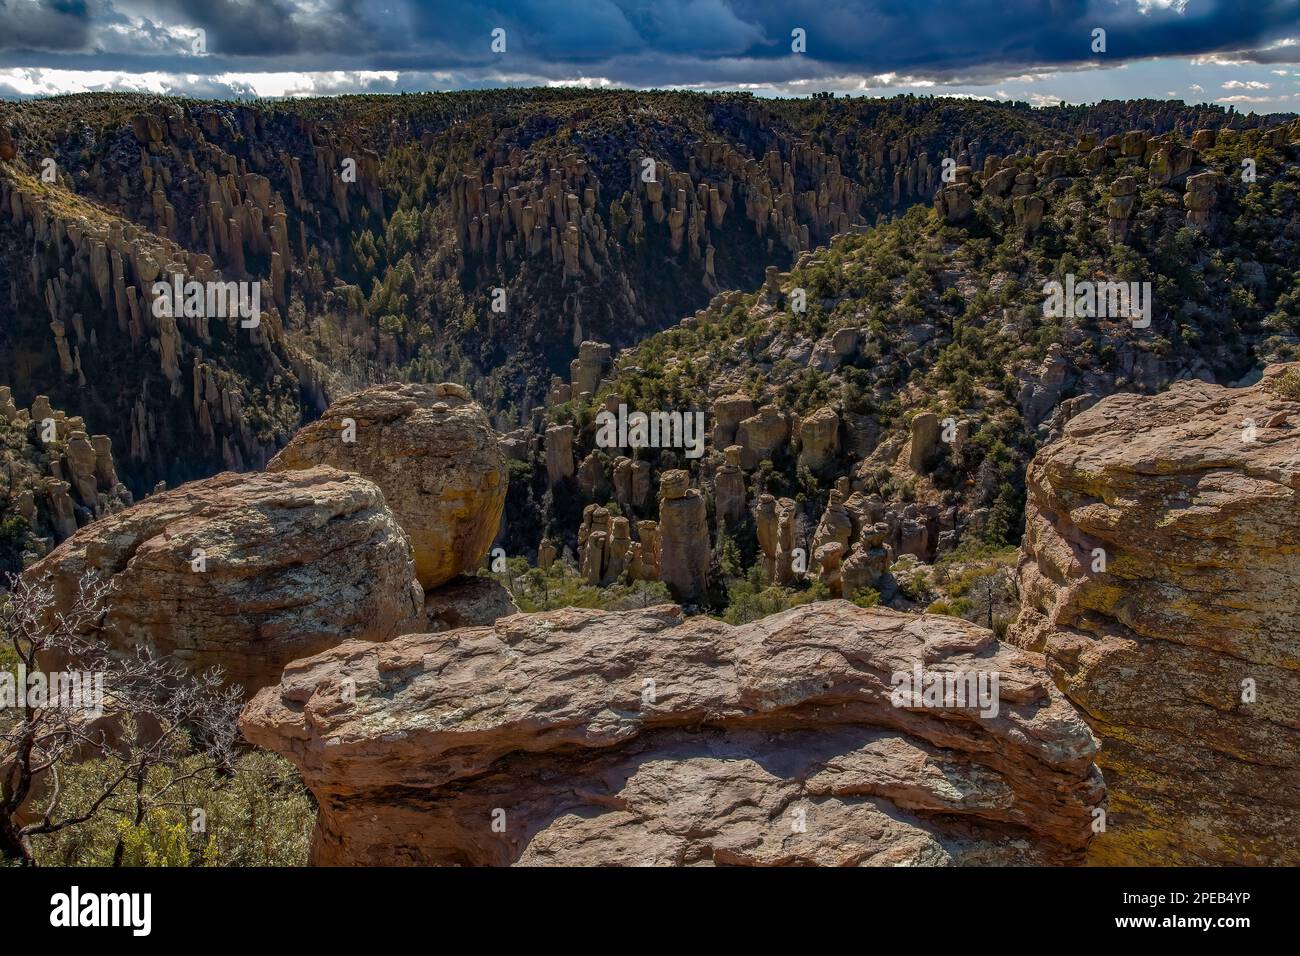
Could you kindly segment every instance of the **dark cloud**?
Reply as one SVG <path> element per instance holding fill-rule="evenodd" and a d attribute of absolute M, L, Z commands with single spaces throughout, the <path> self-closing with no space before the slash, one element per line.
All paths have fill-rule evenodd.
<path fill-rule="evenodd" d="M 49 51 L 81 50 L 87 46 L 94 9 L 84 0 L 0 0 L 0 49 L 25 49 Z"/>
<path fill-rule="evenodd" d="M 39 0 L 0 0 L 0 67 L 47 67 L 217 75 L 224 72 L 371 70 L 450 74 L 471 86 L 516 77 L 553 80 L 596 75 L 627 86 L 796 83 L 830 77 L 892 73 L 941 82 L 978 82 L 1037 68 L 1079 69 L 1150 58 L 1234 53 L 1259 62 L 1296 62 L 1300 48 L 1276 45 L 1290 35 L 1300 35 L 1300 0 L 843 0 L 441 0 Z M 189 31 L 205 30 L 208 56 L 200 61 L 189 54 Z M 1091 53 L 1091 31 L 1098 26 L 1108 31 L 1105 56 Z M 806 30 L 807 54 L 791 55 L 791 30 Z M 493 28 L 506 29 L 507 51 L 498 55 L 490 49 Z"/>

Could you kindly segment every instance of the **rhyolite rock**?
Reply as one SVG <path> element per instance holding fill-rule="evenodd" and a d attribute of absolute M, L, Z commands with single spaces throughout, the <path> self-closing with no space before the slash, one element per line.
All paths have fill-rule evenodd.
<path fill-rule="evenodd" d="M 247 739 L 294 761 L 319 805 L 310 858 L 317 864 L 593 865 L 788 864 L 849 865 L 1076 864 L 1092 836 L 1093 809 L 1105 803 L 1091 732 L 1049 679 L 1038 655 L 999 644 L 991 632 L 957 618 L 913 615 L 831 601 L 798 607 L 737 628 L 704 616 L 687 619 L 671 604 L 622 613 L 577 608 L 505 618 L 490 627 L 400 637 L 384 645 L 351 643 L 288 666 L 281 685 L 263 690 L 244 710 L 240 724 Z M 997 716 L 966 707 L 893 706 L 891 674 L 927 669 L 999 673 Z"/>
<path fill-rule="evenodd" d="M 1090 850 L 1090 863 L 1145 865 L 1300 864 L 1300 571 L 1300 403 L 1282 397 L 1300 386 L 1300 366 L 1271 366 L 1251 388 L 1229 389 L 1197 381 L 1180 381 L 1159 396 L 1112 395 L 1068 421 L 1062 439 L 1043 448 L 1028 470 L 1027 528 L 1018 576 L 1024 606 L 1009 635 L 1016 644 L 1044 652 L 1057 683 L 1086 716 L 1104 746 L 1098 759 L 1112 796 L 1107 828 Z"/>
<path fill-rule="evenodd" d="M 549 426 L 544 433 L 544 451 L 549 486 L 575 475 L 575 466 L 573 449 L 574 427 L 568 424 Z"/>
<path fill-rule="evenodd" d="M 425 595 L 425 610 L 426 629 L 430 631 L 490 624 L 503 617 L 520 612 L 510 591 L 493 577 L 464 575 L 453 579 Z"/>
<path fill-rule="evenodd" d="M 55 589 L 56 611 L 71 607 L 83 576 L 93 573 L 114 587 L 100 635 L 113 646 L 127 652 L 139 644 L 175 658 L 193 672 L 220 665 L 229 681 L 251 692 L 277 681 L 286 663 L 349 640 L 382 641 L 422 625 L 423 594 L 415 578 L 409 543 L 376 485 L 364 478 L 326 467 L 275 474 L 222 474 L 149 496 L 132 507 L 103 517 L 85 527 L 24 573 L 31 580 L 49 579 Z"/>
<path fill-rule="evenodd" d="M 706 503 L 699 491 L 689 486 L 690 474 L 683 470 L 671 470 L 661 475 L 660 488 L 659 550 L 660 577 L 677 601 L 697 602 L 705 593 L 711 556 Z"/>
<path fill-rule="evenodd" d="M 499 528 L 508 482 L 506 457 L 484 411 L 460 385 L 395 383 L 370 387 L 333 403 L 319 420 L 301 429 L 266 467 L 274 472 L 326 464 L 367 477 L 381 488 L 386 502 L 411 540 L 418 579 L 429 590 L 476 566 L 488 551 Z"/>

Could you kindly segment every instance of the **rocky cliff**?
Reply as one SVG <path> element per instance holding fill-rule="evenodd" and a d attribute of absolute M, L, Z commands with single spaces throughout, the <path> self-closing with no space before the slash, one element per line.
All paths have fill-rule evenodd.
<path fill-rule="evenodd" d="M 1104 798 L 1092 736 L 1032 654 L 999 645 L 989 632 L 959 620 L 856 608 L 844 601 L 799 608 L 738 629 L 707 618 L 685 619 L 673 605 L 618 613 L 574 609 L 504 618 L 493 626 L 400 637 L 382 646 L 352 642 L 289 666 L 280 685 L 264 689 L 246 708 L 240 724 L 249 740 L 292 759 L 320 803 L 312 857 L 317 864 L 706 864 L 779 865 L 1073 863 L 1082 857 Z M 972 706 L 891 703 L 891 674 L 930 671 L 1000 674 L 996 716 Z"/>
<path fill-rule="evenodd" d="M 927 606 L 940 594 L 907 584 L 913 570 L 963 549 L 1012 549 L 1021 539 L 1025 467 L 1040 444 L 1059 435 L 1069 418 L 1115 391 L 1157 392 L 1180 380 L 1237 382 L 1259 361 L 1294 359 L 1300 319 L 1292 281 L 1300 243 L 1300 124 L 1293 120 L 1255 129 L 1084 131 L 1048 150 L 984 154 L 982 165 L 957 165 L 954 182 L 937 184 L 933 214 L 917 208 L 862 235 L 838 235 L 826 246 L 797 254 L 788 272 L 769 265 L 760 288 L 722 292 L 675 327 L 616 353 L 588 399 L 570 391 L 535 424 L 533 436 L 563 436 L 561 481 L 578 460 L 576 491 L 602 508 L 615 501 L 632 524 L 657 517 L 657 502 L 619 492 L 619 473 L 633 456 L 648 481 L 684 468 L 703 498 L 714 559 L 734 544 L 744 568 L 761 563 L 766 581 L 797 588 L 815 573 L 835 595 L 871 589 L 902 607 Z M 704 414 L 708 435 L 703 452 L 690 457 L 679 447 L 602 448 L 597 415 L 622 408 Z M 1054 309 L 1047 294 L 1053 283 L 1086 289 L 1099 280 L 1114 280 L 1127 297 L 1133 277 L 1151 312 L 1145 319 L 1107 301 L 1071 297 L 1070 308 Z M 532 540 L 573 541 L 578 515 L 558 501 Z M 711 608 L 725 611 L 729 581 L 695 572 L 690 586 L 674 580 L 674 594 L 713 592 Z M 1245 181 L 1240 172 L 1246 159 L 1267 171 L 1266 180 Z"/>
<path fill-rule="evenodd" d="M 110 437 L 106 435 L 88 435 L 84 420 L 53 408 L 47 396 L 38 394 L 29 409 L 18 408 L 8 386 L 0 386 L 0 462 L 5 470 L 0 491 L 0 574 L 17 573 L 95 518 L 129 506 L 133 496 L 119 481 Z"/>
<path fill-rule="evenodd" d="M 1054 679 L 1092 726 L 1103 745 L 1098 758 L 1112 796 L 1107 828 L 1090 849 L 1089 861 L 1104 864 L 1295 864 L 1300 861 L 1300 638 L 1300 366 L 1275 365 L 1251 388 L 1228 389 L 1200 382 L 1180 382 L 1158 396 L 1114 395 L 1068 422 L 1062 439 L 1044 448 L 1029 469 L 1027 529 L 1018 577 L 1025 604 L 1009 640 L 1045 654 Z"/>

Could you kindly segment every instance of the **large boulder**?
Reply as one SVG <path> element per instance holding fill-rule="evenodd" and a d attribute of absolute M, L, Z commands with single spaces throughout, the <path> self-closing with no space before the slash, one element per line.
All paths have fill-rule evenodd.
<path fill-rule="evenodd" d="M 395 383 L 370 387 L 332 404 L 319 420 L 301 429 L 267 467 L 272 473 L 327 464 L 364 476 L 380 486 L 387 504 L 411 540 L 418 580 L 429 590 L 478 565 L 490 548 L 499 528 L 508 484 L 507 461 L 496 434 L 483 410 L 460 385 Z"/>
<path fill-rule="evenodd" d="M 1040 656 L 998 644 L 991 632 L 958 618 L 912 615 L 834 601 L 806 605 L 737 628 L 704 616 L 687 619 L 672 605 L 618 613 L 576 608 L 503 618 L 492 626 L 401 637 L 383 645 L 351 643 L 289 666 L 279 687 L 263 689 L 240 716 L 246 738 L 295 762 L 319 803 L 311 857 L 316 864 L 827 864 L 1065 864 L 1081 860 L 1104 795 L 1091 732 L 1052 683 Z M 891 700 L 895 676 L 916 670 L 1000 675 L 994 709 Z"/>
<path fill-rule="evenodd" d="M 1252 388 L 1228 389 L 1197 381 L 1180 381 L 1160 396 L 1113 395 L 1070 420 L 1060 441 L 1044 447 L 1028 470 L 1027 530 L 1018 577 L 1024 604 L 1009 639 L 1024 647 L 1044 651 L 1056 682 L 1084 713 L 1104 745 L 1098 760 L 1107 778 L 1112 807 L 1106 831 L 1092 847 L 1090 860 L 1110 864 L 1300 864 L 1300 580 L 1300 404 L 1282 396 L 1300 394 L 1300 366 L 1275 366 Z"/>
<path fill-rule="evenodd" d="M 194 672 L 219 664 L 229 680 L 251 693 L 278 680 L 286 663 L 350 640 L 382 641 L 421 625 L 424 597 L 415 579 L 409 543 L 373 482 L 325 467 L 280 474 L 222 474 L 150 496 L 134 506 L 91 522 L 24 573 L 30 580 L 49 579 L 55 589 L 56 611 L 72 606 L 82 578 L 92 573 L 114 587 L 100 635 L 124 651 L 141 644 L 176 658 Z"/>

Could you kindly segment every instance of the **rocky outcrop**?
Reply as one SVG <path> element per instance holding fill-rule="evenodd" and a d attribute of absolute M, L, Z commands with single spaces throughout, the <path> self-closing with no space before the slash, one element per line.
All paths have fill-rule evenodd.
<path fill-rule="evenodd" d="M 960 222 L 970 217 L 974 211 L 972 189 L 968 183 L 956 183 L 944 187 L 935 197 L 935 207 L 948 223 Z"/>
<path fill-rule="evenodd" d="M 790 583 L 794 579 L 793 559 L 796 512 L 796 503 L 787 497 L 778 499 L 767 493 L 759 497 L 755 510 L 756 534 L 761 551 L 765 581 L 782 585 Z"/>
<path fill-rule="evenodd" d="M 504 618 L 491 627 L 402 637 L 383 645 L 351 643 L 289 666 L 280 685 L 260 692 L 240 717 L 245 737 L 294 761 L 320 807 L 310 855 L 316 864 L 593 865 L 862 865 L 1061 864 L 1079 862 L 1092 835 L 1093 811 L 1105 801 L 1091 733 L 1052 683 L 1038 656 L 998 644 L 990 632 L 955 618 L 907 615 L 835 601 L 799 607 L 738 628 L 667 605 L 623 613 L 578 609 Z M 997 710 L 891 701 L 893 675 L 915 671 L 999 674 Z"/>
<path fill-rule="evenodd" d="M 723 462 L 717 469 L 714 475 L 715 512 L 719 529 L 728 526 L 736 526 L 743 518 L 745 513 L 746 495 L 744 474 L 739 465 L 742 449 L 738 446 L 732 445 L 725 449 Z"/>
<path fill-rule="evenodd" d="M 25 572 L 31 580 L 50 579 L 56 594 L 55 612 L 71 606 L 83 576 L 94 573 L 114 587 L 100 636 L 122 650 L 144 645 L 175 658 L 195 672 L 215 665 L 224 668 L 228 680 L 251 692 L 277 681 L 285 664 L 351 639 L 381 641 L 419 627 L 424 598 L 415 577 L 409 542 L 373 482 L 327 467 L 276 474 L 222 474 L 150 496 L 132 507 L 94 521 Z"/>
<path fill-rule="evenodd" d="M 823 407 L 798 420 L 798 435 L 801 447 L 798 457 L 798 464 L 815 472 L 823 469 L 833 463 L 839 449 L 839 418 L 835 410 L 829 407 Z"/>
<path fill-rule="evenodd" d="M 910 425 L 910 438 L 907 446 L 906 459 L 908 467 L 914 474 L 923 475 L 929 472 L 938 453 L 941 432 L 939 419 L 936 413 L 925 411 L 914 416 Z"/>
<path fill-rule="evenodd" d="M 96 161 L 77 187 L 99 193 L 107 202 L 92 204 L 62 188 L 46 189 L 15 162 L 0 174 L 0 220 L 36 252 L 9 293 L 18 321 L 12 330 L 34 361 L 0 363 L 12 388 L 29 391 L 48 386 L 58 395 L 71 386 L 86 393 L 79 407 L 96 414 L 118 451 L 125 477 L 139 485 L 173 474 L 178 456 L 185 456 L 184 473 L 262 466 L 301 415 L 324 409 L 326 369 L 285 338 L 281 321 L 287 302 L 277 289 L 290 255 L 279 197 L 264 208 L 257 205 L 262 177 L 218 176 L 210 169 L 213 210 L 197 196 L 164 192 L 146 152 L 176 151 L 168 157 L 187 169 L 185 191 L 209 191 L 202 176 L 189 175 L 197 162 L 192 154 L 184 164 L 175 136 L 170 144 L 150 139 L 138 158 L 134 150 L 118 151 L 107 162 L 135 162 L 130 174 L 107 175 L 104 162 Z M 155 281 L 217 283 L 245 279 L 244 252 L 272 265 L 261 292 L 261 317 L 245 326 L 237 309 L 208 307 L 158 315 Z M 139 204 L 129 203 L 139 221 L 112 211 L 134 182 L 145 185 Z M 276 411 L 249 422 L 242 410 L 254 398 Z M 33 318 L 42 307 L 50 338 L 38 346 Z M 234 157 L 198 149 L 200 161 L 234 165 Z M 197 213 L 186 231 L 175 221 L 178 204 Z M 196 125 L 179 139 L 192 149 Z M 203 237 L 192 231 L 201 220 Z"/>
<path fill-rule="evenodd" d="M 303 428 L 267 466 L 270 472 L 302 469 L 325 464 L 362 475 L 380 487 L 386 502 L 411 540 L 418 579 L 429 590 L 476 566 L 488 551 L 500 525 L 508 482 L 505 456 L 484 412 L 463 387 L 450 383 L 434 385 L 394 383 L 370 387 L 332 404 L 321 419 Z"/>
<path fill-rule="evenodd" d="M 571 361 L 571 394 L 576 396 L 586 392 L 594 395 L 610 362 L 611 348 L 609 344 L 590 341 L 585 341 L 580 344 L 578 357 Z"/>
<path fill-rule="evenodd" d="M 30 409 L 18 408 L 9 386 L 0 386 L 0 440 L 8 450 L 4 472 L 5 493 L 25 522 L 28 533 L 15 535 L 0 545 L 0 559 L 7 543 L 21 553 L 21 560 L 29 564 L 95 518 L 121 509 L 133 501 L 131 493 L 119 482 L 110 439 L 107 435 L 88 435 L 84 419 L 53 408 L 47 395 L 36 395 Z"/>
<path fill-rule="evenodd" d="M 629 578 L 634 581 L 659 581 L 661 576 L 660 557 L 660 536 L 658 523 L 652 520 L 642 520 L 637 522 L 638 541 L 632 543 L 629 554 Z"/>
<path fill-rule="evenodd" d="M 1085 715 L 1104 744 L 1099 759 L 1111 791 L 1111 815 L 1089 858 L 1105 864 L 1296 864 L 1300 857 L 1300 722 L 1295 705 L 1300 687 L 1300 403 L 1281 397 L 1279 383 L 1300 384 L 1300 367 L 1273 366 L 1254 388 L 1228 389 L 1196 381 L 1177 382 L 1161 396 L 1112 395 L 1068 422 L 1063 439 L 1042 449 L 1028 471 L 1027 531 L 1018 577 L 1024 603 L 1010 638 L 1023 647 L 1043 650 L 1058 685 Z"/>
<path fill-rule="evenodd" d="M 689 487 L 689 472 L 673 469 L 663 474 L 660 483 L 660 518 L 658 527 L 660 548 L 660 579 L 666 584 L 676 600 L 689 603 L 699 600 L 705 592 L 711 553 L 705 501 L 698 490 Z"/>
<path fill-rule="evenodd" d="M 741 447 L 740 466 L 748 471 L 757 468 L 761 461 L 771 458 L 775 452 L 785 446 L 790 436 L 790 423 L 788 418 L 776 405 L 765 405 L 759 409 L 757 414 L 738 423 L 735 443 Z"/>
<path fill-rule="evenodd" d="M 1204 230 L 1210 227 L 1212 216 L 1212 210 L 1217 200 L 1216 190 L 1219 177 L 1213 172 L 1203 172 L 1189 177 L 1186 181 L 1187 190 L 1184 194 L 1184 205 L 1187 211 L 1186 224 L 1189 228 Z"/>
<path fill-rule="evenodd" d="M 554 425 L 547 428 L 544 434 L 544 450 L 548 484 L 553 485 L 574 475 L 575 469 L 573 446 L 574 429 L 572 425 Z"/>
<path fill-rule="evenodd" d="M 1113 181 L 1110 188 L 1110 197 L 1107 208 L 1108 220 L 1108 234 L 1114 241 L 1123 241 L 1127 236 L 1129 225 L 1137 200 L 1137 183 L 1133 176 L 1121 176 Z"/>
<path fill-rule="evenodd" d="M 755 414 L 755 404 L 745 395 L 735 394 L 721 397 L 715 400 L 712 407 L 714 422 L 712 441 L 715 448 L 724 449 L 733 444 L 736 438 L 737 426 L 744 420 Z"/>

